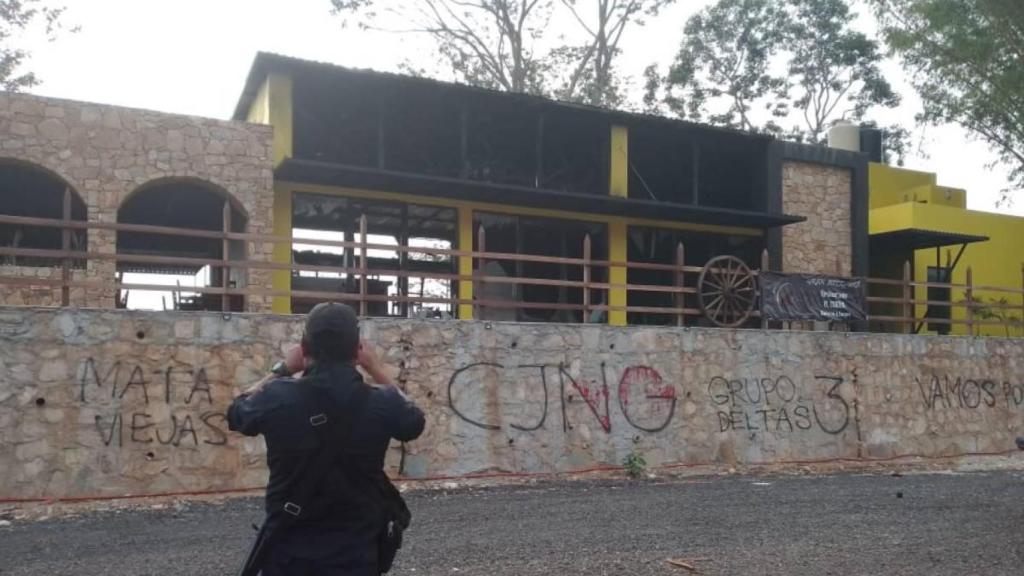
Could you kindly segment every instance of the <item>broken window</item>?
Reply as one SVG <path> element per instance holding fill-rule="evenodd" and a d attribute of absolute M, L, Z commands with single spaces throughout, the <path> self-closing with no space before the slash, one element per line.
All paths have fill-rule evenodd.
<path fill-rule="evenodd" d="M 474 213 L 474 246 L 479 251 L 479 229 L 484 229 L 484 251 L 490 253 L 505 253 L 582 259 L 584 251 L 584 239 L 589 233 L 591 240 L 591 259 L 605 261 L 608 251 L 606 224 L 566 220 L 483 213 Z M 480 282 L 474 298 L 486 302 L 516 302 L 528 304 L 528 308 L 483 304 L 479 307 L 481 319 L 539 322 L 583 322 L 583 288 L 552 285 L 519 284 L 500 281 Z M 491 259 L 486 260 L 481 270 L 479 258 L 475 264 L 477 275 L 493 278 L 523 278 L 578 282 L 583 281 L 583 266 L 573 264 Z M 603 265 L 592 267 L 591 282 L 606 283 L 608 270 Z M 595 305 L 606 304 L 606 290 L 591 289 L 591 303 Z M 559 306 L 548 308 L 543 304 L 554 304 Z"/>
<path fill-rule="evenodd" d="M 693 136 L 677 129 L 666 129 L 664 125 L 656 126 L 642 125 L 630 128 L 629 155 L 629 198 L 684 204 L 693 204 L 697 198 L 696 191 L 697 182 L 695 178 L 698 154 Z"/>
<path fill-rule="evenodd" d="M 118 223 L 123 224 L 136 224 L 218 232 L 224 229 L 224 204 L 230 205 L 230 231 L 240 233 L 246 230 L 247 218 L 241 208 L 228 197 L 227 193 L 207 183 L 194 180 L 169 180 L 147 185 L 135 192 L 123 202 L 118 212 Z M 128 308 L 141 309 L 222 310 L 222 296 L 214 293 L 187 292 L 188 287 L 223 287 L 225 274 L 222 267 L 199 262 L 174 264 L 133 259 L 130 263 L 121 260 L 116 268 L 124 283 L 174 286 L 174 291 L 131 291 L 117 299 L 125 302 Z M 169 257 L 204 260 L 223 260 L 224 240 L 216 238 L 197 238 L 148 232 L 121 232 L 117 236 L 117 254 Z M 245 269 L 231 269 L 226 285 L 232 289 L 245 287 Z M 233 260 L 245 260 L 245 242 L 230 241 L 228 257 Z M 228 308 L 232 311 L 244 311 L 244 299 L 240 296 L 230 296 Z"/>
<path fill-rule="evenodd" d="M 537 144 L 539 125 L 539 113 L 533 108 L 520 105 L 501 105 L 497 102 L 486 103 L 468 108 L 467 129 L 467 163 L 466 176 L 473 180 L 534 187 L 537 177 Z"/>
<path fill-rule="evenodd" d="M 371 83 L 366 79 L 349 78 L 343 81 L 333 80 L 295 82 L 293 96 L 294 140 L 293 144 L 295 157 L 299 158 L 357 166 L 374 167 L 378 165 L 378 146 L 379 95 Z"/>
<path fill-rule="evenodd" d="M 767 139 L 725 132 L 707 130 L 697 139 L 698 157 L 697 169 L 699 181 L 696 205 L 740 210 L 763 211 L 767 204 Z"/>
<path fill-rule="evenodd" d="M 545 115 L 543 126 L 542 149 L 539 188 L 584 194 L 608 195 L 608 167 L 610 128 L 609 124 L 593 115 L 562 113 Z"/>
<path fill-rule="evenodd" d="M 378 143 L 382 169 L 444 177 L 460 177 L 463 169 L 461 152 L 462 110 L 458 100 L 445 90 L 415 91 L 416 105 L 393 98 L 387 99 L 381 109 L 382 140 Z M 401 93 L 405 97 L 409 97 L 410 93 Z"/>
<path fill-rule="evenodd" d="M 304 193 L 293 195 L 293 260 L 298 264 L 355 270 L 360 267 L 358 249 L 302 243 L 300 239 L 361 243 L 360 218 L 365 214 L 367 221 L 366 244 L 449 250 L 457 248 L 457 211 L 453 208 Z M 451 275 L 457 272 L 455 258 L 445 254 L 411 253 L 383 248 L 368 248 L 367 253 L 367 292 L 369 296 L 397 298 L 397 301 L 372 300 L 367 302 L 367 314 L 373 316 L 419 317 L 454 317 L 455 311 L 452 304 L 456 284 L 449 279 L 430 278 L 431 274 Z M 299 271 L 292 274 L 292 290 L 358 295 L 360 291 L 359 275 L 348 272 Z M 325 298 L 292 297 L 292 313 L 305 313 Z M 412 302 L 399 300 L 406 297 L 424 298 L 431 302 Z M 359 302 L 348 300 L 357 308 Z"/>
<path fill-rule="evenodd" d="M 762 211 L 766 208 L 767 164 L 767 139 L 705 128 L 674 126 L 660 122 L 649 124 L 640 124 L 630 127 L 629 150 L 629 198 L 754 211 Z"/>
<path fill-rule="evenodd" d="M 684 265 L 689 266 L 703 266 L 711 259 L 718 256 L 731 255 L 741 259 L 753 270 L 759 267 L 760 256 L 765 244 L 762 236 L 725 235 L 646 227 L 630 226 L 628 230 L 628 241 L 627 254 L 629 263 L 677 264 L 677 248 L 681 243 L 684 248 Z M 681 303 L 676 294 L 665 292 L 653 292 L 630 290 L 627 296 L 628 306 L 673 308 L 684 302 L 685 307 L 695 309 L 699 307 L 696 295 L 687 293 Z M 676 286 L 677 274 L 670 270 L 654 270 L 630 268 L 627 275 L 628 284 L 635 285 Z M 677 322 L 677 315 L 645 312 L 630 312 L 627 319 L 629 324 L 671 325 Z M 686 273 L 684 286 L 695 288 L 698 280 L 698 273 Z M 691 317 L 687 322 L 694 322 Z"/>
<path fill-rule="evenodd" d="M 0 214 L 5 215 L 62 220 L 65 192 L 70 191 L 70 220 L 86 221 L 86 206 L 82 200 L 63 180 L 42 168 L 19 162 L 0 162 Z M 63 234 L 61 228 L 0 223 L 0 246 L 23 249 L 61 250 L 63 245 Z M 61 265 L 61 259 L 35 256 L 1 256 L 3 264 L 14 266 L 49 267 Z M 70 249 L 83 252 L 86 248 L 86 230 L 74 230 L 70 235 Z M 84 268 L 84 261 L 75 260 L 72 266 Z"/>

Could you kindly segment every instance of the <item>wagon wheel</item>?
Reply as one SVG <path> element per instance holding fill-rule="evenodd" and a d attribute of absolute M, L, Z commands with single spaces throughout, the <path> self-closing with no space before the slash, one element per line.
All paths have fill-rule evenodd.
<path fill-rule="evenodd" d="M 708 320 L 720 327 L 738 327 L 747 321 L 753 312 L 757 298 L 757 290 L 754 275 L 743 261 L 733 256 L 718 256 L 707 262 L 700 274 L 698 281 L 698 299 L 701 311 Z"/>

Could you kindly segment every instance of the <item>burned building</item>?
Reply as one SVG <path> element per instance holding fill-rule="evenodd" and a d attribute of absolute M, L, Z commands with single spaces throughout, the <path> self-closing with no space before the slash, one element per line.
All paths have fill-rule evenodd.
<path fill-rule="evenodd" d="M 18 95 L 0 95 L 0 215 L 77 219 L 98 225 L 75 235 L 67 247 L 60 231 L 15 234 L 14 228 L 33 228 L 31 220 L 0 221 L 0 250 L 75 247 L 100 257 L 84 259 L 76 272 L 98 284 L 78 291 L 83 305 L 114 306 L 125 302 L 115 280 L 125 274 L 205 274 L 191 302 L 175 297 L 172 306 L 289 313 L 304 311 L 326 294 L 367 294 L 364 313 L 385 316 L 440 316 L 502 320 L 658 324 L 676 321 L 661 309 L 693 308 L 694 293 L 663 288 L 693 285 L 662 265 L 680 262 L 699 267 L 715 256 L 731 255 L 758 269 L 766 252 L 772 269 L 858 276 L 867 273 L 867 164 L 862 154 L 782 142 L 767 136 L 424 79 L 359 70 L 262 53 L 256 57 L 230 123 Z M 57 274 L 55 263 L 19 258 L 8 262 L 3 276 L 40 278 Z M 54 303 L 35 287 L 33 294 L 5 289 L 4 301 Z M 153 236 L 153 226 L 198 230 L 199 237 Z M 139 229 L 104 230 L 104 222 L 143 226 Z M 38 200 L 27 213 L 24 194 Z M 171 264 L 177 256 L 191 265 Z"/>

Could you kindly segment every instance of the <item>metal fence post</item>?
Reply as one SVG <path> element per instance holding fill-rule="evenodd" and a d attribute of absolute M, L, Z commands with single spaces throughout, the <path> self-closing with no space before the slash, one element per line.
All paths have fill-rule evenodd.
<path fill-rule="evenodd" d="M 967 285 L 965 294 L 967 303 L 966 322 L 968 334 L 973 336 L 975 333 L 974 310 L 975 304 L 974 300 L 973 279 L 972 267 L 968 267 L 966 270 L 966 283 Z"/>
<path fill-rule="evenodd" d="M 582 313 L 582 323 L 589 323 L 591 300 L 590 288 L 592 269 L 591 271 L 592 243 L 590 234 L 589 233 L 584 236 L 583 251 L 583 274 Z"/>
<path fill-rule="evenodd" d="M 477 251 L 476 266 L 474 269 L 474 285 L 473 292 L 474 300 L 483 300 L 482 293 L 482 288 L 484 281 L 482 277 L 485 273 L 486 259 L 479 255 L 486 251 L 486 234 L 483 225 L 478 227 L 477 236 Z M 480 319 L 483 306 L 474 304 L 474 319 Z"/>
<path fill-rule="evenodd" d="M 225 264 L 221 267 L 222 275 L 222 297 L 221 302 L 222 312 L 226 312 L 230 311 L 230 299 L 228 294 L 230 275 L 230 267 L 228 264 L 230 260 L 230 242 L 228 235 L 231 230 L 231 208 L 229 202 L 225 200 L 222 211 L 222 226 L 223 237 L 222 260 Z"/>
<path fill-rule="evenodd" d="M 65 253 L 62 262 L 61 307 L 66 307 L 70 306 L 70 291 L 71 259 L 67 253 L 71 247 L 71 232 L 70 228 L 71 216 L 71 192 L 69 187 L 66 186 L 63 197 L 62 218 L 63 222 L 62 233 L 62 249 Z"/>
<path fill-rule="evenodd" d="M 367 301 L 368 285 L 367 272 L 368 268 L 367 239 L 367 219 L 365 214 L 361 214 L 359 222 L 360 246 L 360 258 L 359 271 L 360 275 L 359 288 L 360 303 L 359 307 L 360 317 L 366 317 L 368 312 L 368 305 Z"/>
<path fill-rule="evenodd" d="M 760 304 L 761 298 L 761 292 L 760 292 L 762 284 L 761 279 L 761 272 L 770 271 L 770 255 L 767 248 L 762 250 L 760 268 L 758 275 L 758 286 L 756 294 L 757 294 L 758 304 Z M 761 329 L 768 329 L 768 322 L 763 313 L 763 308 L 760 313 L 761 317 Z"/>
<path fill-rule="evenodd" d="M 906 259 L 903 269 L 903 285 L 901 322 L 902 326 L 902 333 L 912 333 L 913 315 L 912 295 L 913 288 L 911 284 L 912 280 L 912 273 L 910 261 Z"/>
<path fill-rule="evenodd" d="M 674 299 L 675 307 L 680 309 L 677 316 L 677 326 L 685 326 L 685 293 L 681 291 L 685 286 L 685 251 L 683 243 L 678 242 L 676 252 L 676 266 L 678 267 L 674 284 L 680 291 L 676 293 Z"/>

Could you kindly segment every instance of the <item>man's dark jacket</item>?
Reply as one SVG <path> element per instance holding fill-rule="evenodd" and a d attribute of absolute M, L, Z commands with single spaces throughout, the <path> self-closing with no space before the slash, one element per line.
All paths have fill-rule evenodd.
<path fill-rule="evenodd" d="M 312 560 L 350 556 L 352 560 L 376 557 L 375 539 L 381 527 L 379 514 L 375 511 L 373 499 L 383 472 L 385 455 L 391 440 L 410 441 L 418 437 L 424 429 L 423 412 L 390 387 L 371 387 L 363 408 L 355 417 L 343 453 L 301 515 L 275 547 L 276 557 L 283 553 L 294 558 Z M 266 510 L 281 509 L 318 446 L 317 436 L 309 422 L 308 402 L 299 387 L 312 386 L 326 390 L 335 405 L 333 412 L 342 414 L 357 387 L 366 386 L 361 375 L 350 363 L 314 365 L 302 379 L 281 378 L 271 381 L 257 394 L 238 396 L 228 410 L 228 428 L 248 436 L 264 435 L 267 447 L 267 458 L 270 474 L 266 495 Z"/>

